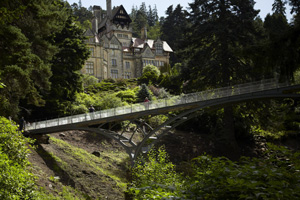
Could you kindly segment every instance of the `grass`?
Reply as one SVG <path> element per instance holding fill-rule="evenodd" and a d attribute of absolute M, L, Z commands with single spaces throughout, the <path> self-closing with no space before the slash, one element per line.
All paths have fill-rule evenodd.
<path fill-rule="evenodd" d="M 68 155 L 70 159 L 75 160 L 83 165 L 88 166 L 90 170 L 97 174 L 102 174 L 112 179 L 122 191 L 125 191 L 127 186 L 126 175 L 125 170 L 118 169 L 116 166 L 120 166 L 126 160 L 128 156 L 126 153 L 117 151 L 117 152 L 112 151 L 108 152 L 102 152 L 101 157 L 97 157 L 90 153 L 80 148 L 75 147 L 62 140 L 52 137 L 50 137 L 50 141 L 64 150 L 64 152 Z M 55 158 L 57 162 L 62 162 L 56 155 Z M 103 157 L 109 158 L 104 160 Z"/>

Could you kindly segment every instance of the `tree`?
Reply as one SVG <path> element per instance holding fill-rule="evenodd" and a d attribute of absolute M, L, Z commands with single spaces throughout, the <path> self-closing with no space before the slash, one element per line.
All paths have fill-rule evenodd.
<path fill-rule="evenodd" d="M 143 83 L 147 84 L 152 83 L 156 83 L 159 76 L 160 76 L 160 72 L 158 68 L 156 66 L 152 65 L 146 65 L 143 69 L 142 75 L 139 79 L 140 82 Z"/>
<path fill-rule="evenodd" d="M 1 24 L 0 37 L 0 51 L 1 55 L 0 62 L 0 71 L 1 77 L 6 87 L 2 90 L 0 95 L 3 96 L 1 114 L 7 116 L 9 115 L 16 119 L 21 107 L 27 111 L 28 105 L 41 106 L 45 103 L 43 96 L 50 88 L 50 84 L 49 79 L 51 75 L 50 66 L 50 61 L 58 49 L 55 45 L 51 44 L 54 34 L 62 29 L 65 19 L 66 14 L 63 8 L 64 4 L 54 0 L 44 1 L 38 0 L 28 1 L 1 1 L 1 10 L 7 11 L 6 19 Z M 17 6 L 18 9 L 11 14 L 10 11 L 14 10 Z M 21 13 L 16 13 L 21 10 Z"/>
<path fill-rule="evenodd" d="M 147 16 L 148 24 L 150 27 L 156 25 L 154 24 L 158 21 L 158 17 L 156 5 L 155 6 L 154 10 L 153 8 L 152 10 L 151 6 L 149 6 L 149 10 L 147 12 Z"/>
<path fill-rule="evenodd" d="M 156 20 L 155 25 L 150 27 L 148 32 L 147 35 L 148 39 L 151 39 L 156 40 L 161 37 L 162 32 L 161 31 L 161 26 L 158 20 L 157 22 Z"/>
<path fill-rule="evenodd" d="M 214 1 L 196 0 L 190 4 L 189 22 L 191 23 L 187 36 L 185 39 L 185 48 L 183 52 L 185 60 L 187 64 L 185 68 L 182 72 L 189 75 L 185 77 L 189 83 L 189 87 L 195 91 L 207 88 L 223 87 L 244 82 L 253 79 L 251 62 L 248 62 L 243 54 L 244 49 L 254 44 L 255 40 L 256 30 L 254 26 L 254 20 L 258 13 L 254 8 L 254 0 L 218 0 Z M 224 131 L 218 134 L 219 144 L 229 151 L 223 153 L 230 158 L 232 151 L 238 152 L 239 150 L 235 137 L 234 127 L 233 106 L 225 106 L 223 112 L 223 119 Z"/>
<path fill-rule="evenodd" d="M 87 29 L 91 27 L 90 19 L 91 20 L 93 16 L 93 13 L 86 8 L 81 6 L 80 4 L 73 3 L 71 6 L 73 13 L 73 14 L 76 18 L 76 22 L 77 20 L 81 26 L 85 29 Z M 79 3 L 81 3 L 80 1 Z"/>
<path fill-rule="evenodd" d="M 183 7 L 178 4 L 174 11 L 172 5 L 168 8 L 166 12 L 167 16 L 164 20 L 160 22 L 161 24 L 162 40 L 163 40 L 167 41 L 171 48 L 175 51 L 174 53 L 170 55 L 170 62 L 173 66 L 176 63 L 180 62 L 179 59 L 180 55 L 179 51 L 181 47 L 181 43 L 184 41 L 185 29 L 188 25 L 187 18 L 186 14 L 187 15 L 186 11 L 181 8 Z"/>
<path fill-rule="evenodd" d="M 35 191 L 36 190 L 34 181 L 35 177 L 29 170 L 30 164 L 28 160 L 28 156 L 29 152 L 28 145 L 30 146 L 31 141 L 21 136 L 16 125 L 11 121 L 3 117 L 0 117 L 0 182 L 0 198 L 4 200 L 17 199 L 37 199 Z"/>
<path fill-rule="evenodd" d="M 291 65 L 290 58 L 289 54 L 294 54 L 290 48 L 289 50 L 289 45 L 288 32 L 290 28 L 288 24 L 287 20 L 285 16 L 279 13 L 275 13 L 271 15 L 269 14 L 265 17 L 264 27 L 266 31 L 267 39 L 267 45 L 266 43 L 267 50 L 264 56 L 266 61 L 265 67 L 270 68 L 280 76 L 280 80 L 284 81 L 293 79 L 293 74 L 295 70 L 294 67 L 296 65 Z"/>
<path fill-rule="evenodd" d="M 49 114 L 65 114 L 66 112 L 64 104 L 70 101 L 74 101 L 75 95 L 77 92 L 81 92 L 83 90 L 82 83 L 82 79 L 79 71 L 82 67 L 89 56 L 89 52 L 84 42 L 83 30 L 74 23 L 74 19 L 71 15 L 67 21 L 64 28 L 61 32 L 56 34 L 54 43 L 59 46 L 60 50 L 54 57 L 52 61 L 52 71 L 53 75 L 50 80 L 52 84 L 50 95 L 48 97 L 48 101 L 46 106 Z"/>
<path fill-rule="evenodd" d="M 142 84 L 140 89 L 137 94 L 137 102 L 144 102 L 144 101 L 146 97 L 150 100 L 152 100 L 152 96 L 148 87 L 146 84 Z"/>
<path fill-rule="evenodd" d="M 272 5 L 272 11 L 274 11 L 274 13 L 284 15 L 286 14 L 285 10 L 286 10 L 285 4 L 286 6 L 287 1 L 279 0 L 274 0 L 274 3 Z"/>

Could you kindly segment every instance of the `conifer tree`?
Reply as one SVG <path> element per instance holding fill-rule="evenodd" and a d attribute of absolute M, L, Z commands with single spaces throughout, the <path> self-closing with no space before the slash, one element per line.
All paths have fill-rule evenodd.
<path fill-rule="evenodd" d="M 144 101 L 146 97 L 150 100 L 152 99 L 152 97 L 149 89 L 147 85 L 146 84 L 142 84 L 141 87 L 141 88 L 138 93 L 137 96 L 137 100 L 138 102 L 142 102 Z"/>
<path fill-rule="evenodd" d="M 248 81 L 253 77 L 251 62 L 247 62 L 243 53 L 244 48 L 254 44 L 256 32 L 254 25 L 254 20 L 258 13 L 254 8 L 255 1 L 251 0 L 217 0 L 213 1 L 201 0 L 196 0 L 190 4 L 191 11 L 189 15 L 189 19 L 191 26 L 185 40 L 184 56 L 187 64 L 187 66 L 182 73 L 189 75 L 185 80 L 189 80 L 189 87 L 198 90 L 214 87 L 224 87 Z M 221 142 L 219 144 L 225 147 L 227 151 L 223 153 L 230 157 L 233 151 L 238 153 L 239 149 L 235 138 L 233 108 L 231 105 L 224 107 L 223 121 L 223 131 L 219 133 L 218 137 Z"/>

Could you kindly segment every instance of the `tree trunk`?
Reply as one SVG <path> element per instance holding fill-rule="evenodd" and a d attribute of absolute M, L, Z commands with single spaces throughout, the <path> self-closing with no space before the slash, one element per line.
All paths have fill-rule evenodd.
<path fill-rule="evenodd" d="M 217 146 L 217 154 L 220 156 L 224 156 L 232 160 L 238 160 L 241 154 L 235 135 L 234 124 L 233 108 L 231 105 L 224 107 L 224 114 L 223 118 L 224 128 L 218 136 L 217 141 L 216 148 Z"/>

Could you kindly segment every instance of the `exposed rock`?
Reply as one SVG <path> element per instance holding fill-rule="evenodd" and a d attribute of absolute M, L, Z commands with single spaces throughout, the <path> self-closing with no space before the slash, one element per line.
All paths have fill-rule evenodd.
<path fill-rule="evenodd" d="M 60 137 L 64 137 L 67 136 L 63 133 L 60 133 L 59 135 Z"/>
<path fill-rule="evenodd" d="M 95 151 L 91 153 L 97 157 L 100 157 L 100 152 L 99 151 Z"/>
<path fill-rule="evenodd" d="M 32 135 L 31 138 L 35 139 L 37 144 L 49 144 L 49 136 L 47 135 Z"/>

